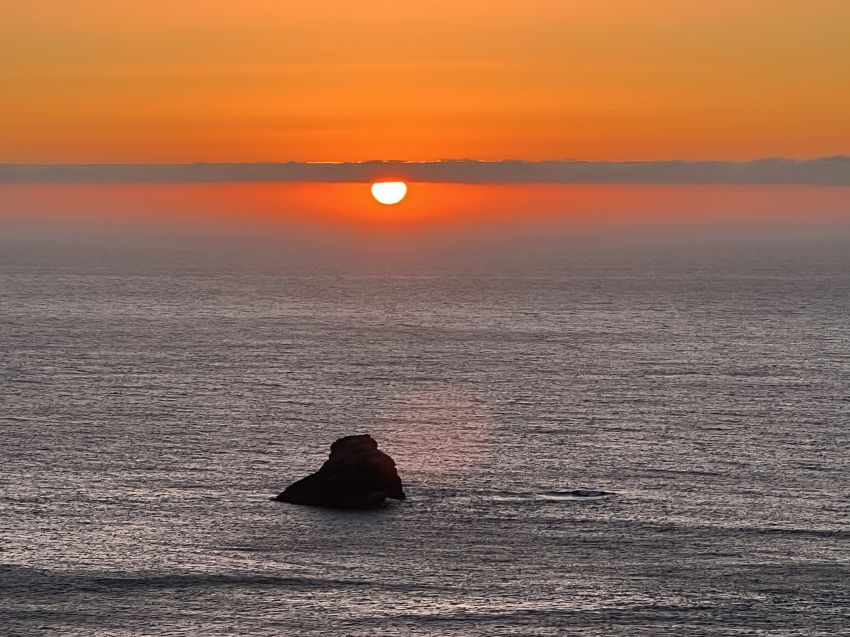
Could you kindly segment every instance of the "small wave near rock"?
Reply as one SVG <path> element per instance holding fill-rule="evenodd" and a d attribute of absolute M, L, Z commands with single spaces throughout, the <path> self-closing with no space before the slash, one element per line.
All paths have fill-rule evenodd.
<path fill-rule="evenodd" d="M 550 491 L 539 493 L 502 493 L 490 496 L 490 499 L 500 502 L 506 503 L 513 502 L 519 503 L 524 502 L 533 502 L 546 501 L 551 502 L 574 501 L 596 501 L 610 498 L 617 494 L 608 491 L 591 489 L 575 489 L 567 491 Z"/>
<path fill-rule="evenodd" d="M 573 490 L 561 492 L 557 491 L 548 492 L 538 495 L 538 499 L 550 501 L 589 501 L 606 499 L 616 494 L 615 493 L 601 490 L 587 489 L 573 489 Z"/>

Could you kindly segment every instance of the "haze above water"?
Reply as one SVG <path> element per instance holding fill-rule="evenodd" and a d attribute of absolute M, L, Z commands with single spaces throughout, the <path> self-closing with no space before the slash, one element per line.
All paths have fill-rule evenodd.
<path fill-rule="evenodd" d="M 850 233 L 846 224 L 575 227 L 542 223 L 419 231 L 246 224 L 102 224 L 6 218 L 0 233 L 0 516 L 0 624 L 7 635 L 749 635 L 846 635 L 850 592 L 850 460 Z M 410 499 L 376 512 L 352 513 L 287 506 L 267 499 L 321 463 L 335 437 L 368 431 L 396 459 Z M 603 498 L 576 498 L 571 491 L 583 488 L 614 492 Z"/>

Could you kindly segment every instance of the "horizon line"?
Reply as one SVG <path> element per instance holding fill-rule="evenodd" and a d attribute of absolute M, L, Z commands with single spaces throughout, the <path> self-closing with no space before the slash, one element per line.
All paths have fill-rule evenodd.
<path fill-rule="evenodd" d="M 0 183 L 177 183 L 280 182 L 367 183 L 383 179 L 399 179 L 412 182 L 474 184 L 577 184 L 582 183 L 663 184 L 797 185 L 850 186 L 850 154 L 806 159 L 775 157 L 734 161 L 720 160 L 592 161 L 571 159 L 559 160 L 510 160 L 445 159 L 430 161 L 380 160 L 329 162 L 285 161 L 281 162 L 108 163 L 0 163 Z"/>

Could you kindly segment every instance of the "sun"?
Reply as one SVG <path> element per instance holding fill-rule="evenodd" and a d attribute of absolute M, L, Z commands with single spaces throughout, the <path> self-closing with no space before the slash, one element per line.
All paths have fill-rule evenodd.
<path fill-rule="evenodd" d="M 371 185 L 371 192 L 376 201 L 385 205 L 392 205 L 397 204 L 403 200 L 407 193 L 407 186 L 405 182 L 401 181 L 386 181 L 384 182 L 376 182 Z"/>

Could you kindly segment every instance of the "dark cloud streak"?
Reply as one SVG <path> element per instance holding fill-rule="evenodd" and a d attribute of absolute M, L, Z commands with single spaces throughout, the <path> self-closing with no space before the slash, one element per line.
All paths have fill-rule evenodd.
<path fill-rule="evenodd" d="M 850 155 L 801 160 L 781 158 L 771 158 L 740 162 L 716 161 L 595 162 L 577 161 L 532 161 L 512 160 L 489 162 L 473 160 L 448 160 L 429 162 L 373 161 L 354 163 L 206 163 L 184 164 L 0 164 L 0 183 L 104 183 L 127 182 L 147 183 L 290 182 L 366 182 L 389 177 L 418 182 L 482 184 L 495 183 L 561 183 L 704 184 L 785 184 L 850 186 Z"/>

